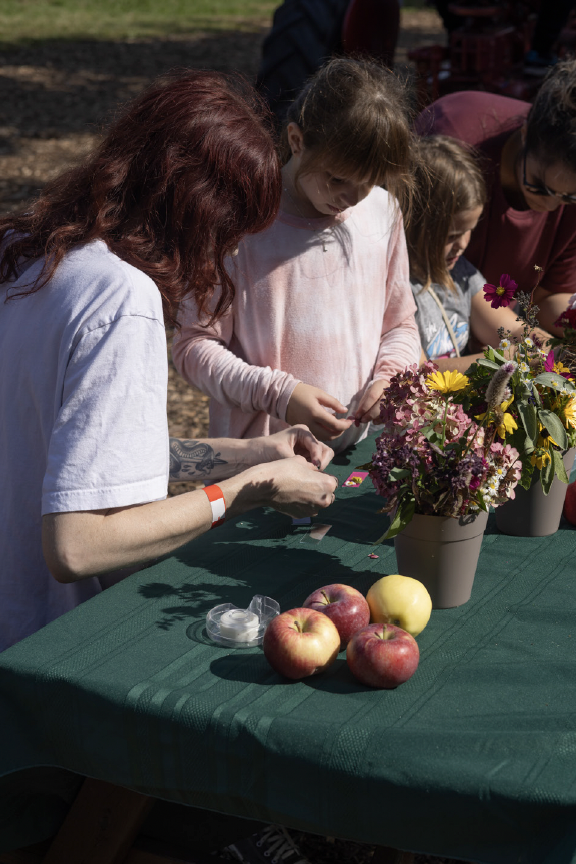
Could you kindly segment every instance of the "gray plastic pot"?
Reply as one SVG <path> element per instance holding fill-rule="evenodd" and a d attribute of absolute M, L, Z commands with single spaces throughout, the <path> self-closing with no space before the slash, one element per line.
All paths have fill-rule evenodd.
<path fill-rule="evenodd" d="M 538 472 L 534 472 L 534 479 L 530 489 L 526 490 L 518 485 L 515 489 L 516 497 L 495 510 L 497 527 L 502 533 L 515 536 L 532 537 L 547 536 L 553 534 L 558 530 L 566 493 L 567 486 L 555 477 L 548 496 L 543 493 Z M 563 461 L 569 477 L 576 453 L 576 448 L 563 452 Z"/>
<path fill-rule="evenodd" d="M 449 608 L 459 606 L 467 602 L 470 597 L 488 513 L 481 512 L 458 518 L 438 516 L 415 515 L 407 526 L 395 538 L 398 573 L 415 578 L 424 584 L 431 596 L 433 608 Z"/>

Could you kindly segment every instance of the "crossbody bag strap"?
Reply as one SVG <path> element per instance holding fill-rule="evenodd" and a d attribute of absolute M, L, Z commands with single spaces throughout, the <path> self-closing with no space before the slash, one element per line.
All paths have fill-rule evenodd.
<path fill-rule="evenodd" d="M 461 356 L 454 331 L 452 327 L 442 303 L 436 293 L 431 286 L 428 286 L 427 290 L 438 306 L 442 315 L 445 324 L 453 344 L 457 357 Z"/>

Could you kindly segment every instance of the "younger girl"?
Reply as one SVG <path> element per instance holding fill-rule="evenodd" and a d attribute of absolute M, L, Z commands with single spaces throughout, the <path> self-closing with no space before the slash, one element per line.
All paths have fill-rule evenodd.
<path fill-rule="evenodd" d="M 472 362 L 484 355 L 468 353 L 472 343 L 479 348 L 487 343 L 497 348 L 499 343 L 498 328 L 503 327 L 520 336 L 521 327 L 512 308 L 493 309 L 486 300 L 482 289 L 486 281 L 479 272 L 463 255 L 481 215 L 486 199 L 486 191 L 482 174 L 472 152 L 455 139 L 443 136 L 420 138 L 415 146 L 419 156 L 415 170 L 418 190 L 407 231 L 412 290 L 418 307 L 417 319 L 423 350 L 423 359 L 433 359 L 440 369 L 465 371 Z"/>
<path fill-rule="evenodd" d="M 393 194 L 402 201 L 410 196 L 411 139 L 405 91 L 391 72 L 369 61 L 334 59 L 315 74 L 290 109 L 283 135 L 283 189 L 280 212 L 271 229 L 243 238 L 236 257 L 230 258 L 228 271 L 237 290 L 233 302 L 217 323 L 199 315 L 194 301 L 181 306 L 181 329 L 174 342 L 174 363 L 185 379 L 210 395 L 210 434 L 252 437 L 271 433 L 294 423 L 303 423 L 339 451 L 364 435 L 369 421 L 379 417 L 379 400 L 391 377 L 420 358 L 420 347 L 409 283 L 408 261 L 401 213 Z"/>

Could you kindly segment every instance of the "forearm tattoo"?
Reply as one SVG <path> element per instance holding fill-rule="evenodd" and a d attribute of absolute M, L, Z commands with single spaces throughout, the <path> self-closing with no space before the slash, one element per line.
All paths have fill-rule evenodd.
<path fill-rule="evenodd" d="M 213 449 L 209 444 L 192 440 L 187 440 L 175 438 L 170 438 L 170 480 L 181 480 L 203 478 L 210 474 L 215 466 L 226 465 L 227 461 L 220 458 L 220 453 L 215 454 Z"/>

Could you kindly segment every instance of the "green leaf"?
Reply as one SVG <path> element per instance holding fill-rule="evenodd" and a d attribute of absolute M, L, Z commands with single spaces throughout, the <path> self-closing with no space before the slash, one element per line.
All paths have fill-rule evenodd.
<path fill-rule="evenodd" d="M 441 435 L 436 432 L 432 426 L 428 426 L 421 429 L 419 431 L 424 437 L 432 443 L 436 443 L 441 441 Z"/>
<path fill-rule="evenodd" d="M 395 467 L 390 470 L 387 478 L 396 481 L 403 479 L 406 477 L 411 476 L 411 471 L 405 468 Z"/>
<path fill-rule="evenodd" d="M 390 539 L 397 535 L 411 520 L 414 514 L 416 503 L 414 497 L 410 496 L 406 496 L 400 501 L 393 520 L 388 530 L 377 543 Z"/>
<path fill-rule="evenodd" d="M 563 450 L 568 449 L 568 441 L 564 427 L 557 415 L 548 410 L 540 410 L 537 417 L 552 437 L 557 445 Z"/>
<path fill-rule="evenodd" d="M 485 358 L 493 362 L 498 359 L 501 362 L 495 367 L 497 368 L 505 362 L 505 358 L 495 349 L 489 345 L 485 352 Z M 477 362 L 481 362 L 480 360 Z"/>
<path fill-rule="evenodd" d="M 476 496 L 476 502 L 480 508 L 481 509 L 485 512 L 488 512 L 488 508 L 485 502 L 484 498 L 480 492 L 478 492 Z"/>
<path fill-rule="evenodd" d="M 534 471 L 534 467 L 528 459 L 527 461 L 523 463 L 521 477 L 519 483 L 524 489 L 529 490 L 532 484 L 532 480 Z"/>
<path fill-rule="evenodd" d="M 556 373 L 544 372 L 532 379 L 533 383 L 548 387 L 558 392 L 573 392 L 575 388 L 573 383 L 567 379 Z"/>
<path fill-rule="evenodd" d="M 552 459 L 541 469 L 540 476 L 543 491 L 545 495 L 548 495 L 554 478 L 554 459 Z"/>
<path fill-rule="evenodd" d="M 558 451 L 554 450 L 552 451 L 554 466 L 554 470 L 555 474 L 562 483 L 567 484 L 569 483 L 569 479 L 565 468 L 561 453 Z"/>
<path fill-rule="evenodd" d="M 372 462 L 368 462 L 368 463 L 356 467 L 354 470 L 364 470 L 368 471 L 372 470 L 373 464 L 372 466 Z"/>
<path fill-rule="evenodd" d="M 492 369 L 496 370 L 500 368 L 500 365 L 487 358 L 481 358 L 476 361 L 479 365 Z"/>
<path fill-rule="evenodd" d="M 535 444 L 537 439 L 538 431 L 538 426 L 537 415 L 535 407 L 529 403 L 525 402 L 518 402 L 516 406 L 524 428 L 529 439 Z"/>
<path fill-rule="evenodd" d="M 531 438 L 526 436 L 523 449 L 527 456 L 532 454 L 535 450 L 535 446 Z"/>

